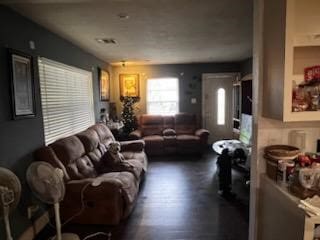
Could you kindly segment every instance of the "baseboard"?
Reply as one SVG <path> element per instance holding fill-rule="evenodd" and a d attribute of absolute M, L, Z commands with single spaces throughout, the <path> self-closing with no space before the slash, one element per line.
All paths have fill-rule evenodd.
<path fill-rule="evenodd" d="M 44 214 L 43 214 L 33 222 L 33 225 L 32 225 L 24 231 L 22 235 L 17 239 L 19 240 L 30 240 L 34 239 L 37 234 L 49 223 L 49 214 L 47 210 Z"/>

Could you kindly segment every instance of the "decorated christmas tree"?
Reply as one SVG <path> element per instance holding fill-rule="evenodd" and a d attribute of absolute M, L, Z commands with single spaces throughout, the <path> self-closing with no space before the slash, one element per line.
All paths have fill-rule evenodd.
<path fill-rule="evenodd" d="M 133 105 L 135 104 L 136 100 L 135 98 L 131 97 L 123 97 L 123 101 L 122 99 L 123 105 L 123 109 L 121 115 L 124 126 L 123 130 L 125 134 L 128 134 L 133 131 L 137 128 L 137 121 L 134 112 Z"/>

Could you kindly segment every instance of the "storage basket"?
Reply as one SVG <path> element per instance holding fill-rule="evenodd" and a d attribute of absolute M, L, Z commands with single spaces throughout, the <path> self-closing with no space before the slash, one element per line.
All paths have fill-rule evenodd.
<path fill-rule="evenodd" d="M 265 154 L 274 159 L 281 160 L 292 160 L 296 158 L 300 153 L 300 152 L 299 148 L 293 146 L 285 145 L 270 145 L 265 148 Z"/>
<path fill-rule="evenodd" d="M 275 181 L 277 180 L 278 166 L 278 161 L 269 157 L 269 156 L 266 155 L 264 156 L 266 160 L 266 172 L 268 177 Z"/>

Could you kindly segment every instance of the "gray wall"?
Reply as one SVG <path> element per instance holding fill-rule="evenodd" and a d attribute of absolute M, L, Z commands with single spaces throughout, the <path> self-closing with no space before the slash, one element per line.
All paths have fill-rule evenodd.
<path fill-rule="evenodd" d="M 253 59 L 251 58 L 249 58 L 241 62 L 240 63 L 240 68 L 242 76 L 244 76 L 248 74 L 252 73 L 253 61 Z"/>
<path fill-rule="evenodd" d="M 11 219 L 15 239 L 31 224 L 26 217 L 26 208 L 30 203 L 32 197 L 25 182 L 25 175 L 26 169 L 32 160 L 32 152 L 44 144 L 42 117 L 39 92 L 39 81 L 37 73 L 37 69 L 35 69 L 35 82 L 36 116 L 35 118 L 19 120 L 12 120 L 11 116 L 10 93 L 10 85 L 7 56 L 7 48 L 12 48 L 34 56 L 35 61 L 37 56 L 41 56 L 93 72 L 94 82 L 94 100 L 96 115 L 96 119 L 100 108 L 108 104 L 99 102 L 97 70 L 97 66 L 107 69 L 109 66 L 104 62 L 85 52 L 63 39 L 5 7 L 0 5 L 0 166 L 8 168 L 12 170 L 17 174 L 21 181 L 23 186 L 23 193 L 21 203 Z M 4 240 L 4 230 L 2 222 L 0 220 L 0 240 Z M 28 44 L 29 40 L 35 41 L 36 50 L 30 50 Z"/>
<path fill-rule="evenodd" d="M 119 74 L 126 73 L 138 73 L 140 77 L 140 93 L 141 99 L 138 104 L 139 110 L 137 114 L 141 114 L 146 113 L 146 79 L 153 78 L 174 77 L 179 78 L 180 112 L 187 112 L 196 114 L 200 120 L 201 112 L 201 78 L 203 73 L 241 72 L 240 63 L 236 62 L 237 63 L 214 63 L 192 64 L 179 64 L 157 65 L 129 66 L 123 67 L 113 67 L 112 95 L 111 96 L 113 101 L 117 103 L 117 113 L 121 112 L 122 105 L 119 99 Z M 191 98 L 197 98 L 197 104 L 191 104 Z"/>

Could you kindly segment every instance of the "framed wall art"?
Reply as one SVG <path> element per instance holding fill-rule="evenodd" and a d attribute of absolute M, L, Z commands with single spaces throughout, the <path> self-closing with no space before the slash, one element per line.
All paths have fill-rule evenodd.
<path fill-rule="evenodd" d="M 127 97 L 134 97 L 139 98 L 139 74 L 121 74 L 119 75 L 120 87 L 120 98 Z"/>
<path fill-rule="evenodd" d="M 98 68 L 99 81 L 100 91 L 100 101 L 109 101 L 110 99 L 110 76 L 108 71 Z"/>
<path fill-rule="evenodd" d="M 13 119 L 20 119 L 24 118 L 35 117 L 35 106 L 34 87 L 33 60 L 32 56 L 26 54 L 9 48 L 9 63 L 11 86 L 11 99 L 12 105 Z"/>

